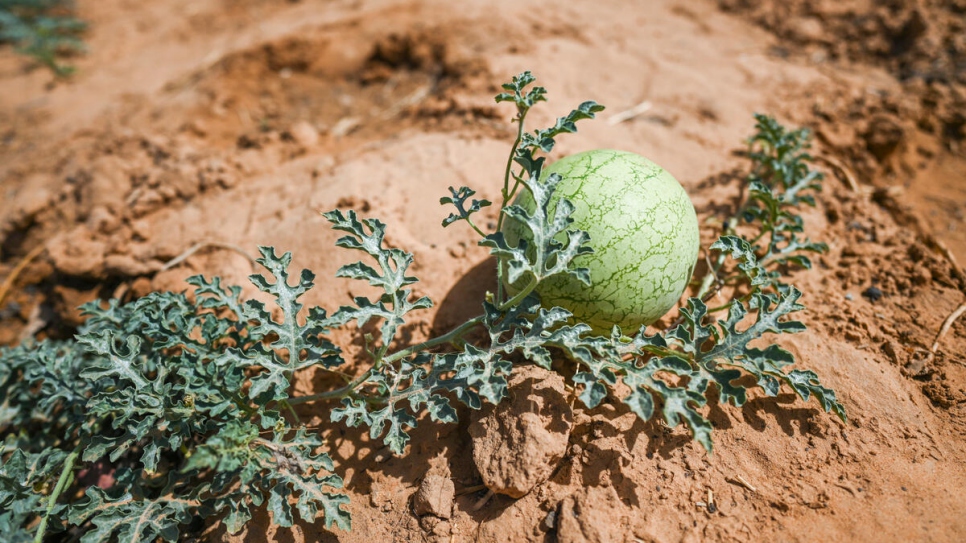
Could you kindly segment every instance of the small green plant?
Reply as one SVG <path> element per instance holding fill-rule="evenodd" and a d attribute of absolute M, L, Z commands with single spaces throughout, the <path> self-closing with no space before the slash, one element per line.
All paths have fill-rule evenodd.
<path fill-rule="evenodd" d="M 818 176 L 808 168 L 804 132 L 787 132 L 768 117 L 758 117 L 758 133 L 752 140 L 753 175 L 738 218 L 753 237 L 741 237 L 736 223 L 712 246 L 716 260 L 700 290 L 731 289 L 736 296 L 726 307 L 708 309 L 700 295 L 687 301 L 680 324 L 649 336 L 644 328 L 597 335 L 562 307 L 543 308 L 533 289 L 558 273 L 589 279 L 572 261 L 589 250 L 587 233 L 572 228 L 573 205 L 561 199 L 551 213 L 550 202 L 560 175 L 540 175 L 557 135 L 576 131 L 576 121 L 593 117 L 603 107 L 587 101 L 547 130 L 525 131 L 526 113 L 547 95 L 528 72 L 513 78 L 496 101 L 514 104 L 519 131 L 506 165 L 499 218 L 512 217 L 530 230 L 530 247 L 508 245 L 499 226 L 486 234 L 474 221 L 474 213 L 491 204 L 463 186 L 441 200 L 455 209 L 442 226 L 465 222 L 499 261 L 497 291 L 489 294 L 478 315 L 443 335 L 417 345 L 396 347 L 398 333 L 412 312 L 432 307 L 429 299 L 412 295 L 411 254 L 385 245 L 386 224 L 348 210 L 324 213 L 333 228 L 345 234 L 336 245 L 360 252 L 367 259 L 341 267 L 336 276 L 368 282 L 381 293 L 332 310 L 305 308 L 298 300 L 314 285 L 311 271 L 289 276 L 290 255 L 262 247 L 259 262 L 268 274 L 250 277 L 256 287 L 273 298 L 276 312 L 257 301 L 240 299 L 241 289 L 197 276 L 190 279 L 195 294 L 155 293 L 130 303 L 89 304 L 83 308 L 89 318 L 74 340 L 30 343 L 0 351 L 0 530 L 11 542 L 41 541 L 45 535 L 70 529 L 84 542 L 175 540 L 192 518 L 221 519 L 232 533 L 241 529 L 257 507 L 268 506 L 275 524 L 292 525 L 295 513 L 310 523 L 322 517 L 327 527 L 351 528 L 341 480 L 320 436 L 301 425 L 293 407 L 311 401 L 327 407 L 332 422 L 365 427 L 395 453 L 402 455 L 420 416 L 443 423 L 457 421 L 456 400 L 474 409 L 503 400 L 514 364 L 529 362 L 551 370 L 554 358 L 567 357 L 578 367 L 572 378 L 587 409 L 595 407 L 609 394 L 619 398 L 645 421 L 659 414 L 672 427 L 684 421 L 697 441 L 710 452 L 712 427 L 702 410 L 713 387 L 721 401 L 739 406 L 748 399 L 744 376 L 752 375 L 765 395 L 774 396 L 784 384 L 806 400 L 814 395 L 825 410 L 846 417 L 842 406 L 812 371 L 786 370 L 795 359 L 780 346 L 750 347 L 749 343 L 769 333 L 799 332 L 805 327 L 789 317 L 802 309 L 799 291 L 782 282 L 785 267 L 810 265 L 805 253 L 824 247 L 800 240 L 801 218 L 794 211 L 817 186 Z M 326 338 L 327 331 L 352 324 L 379 328 L 364 337 L 368 368 L 357 375 L 343 374 L 343 352 Z M 310 396 L 292 397 L 290 382 L 296 373 L 313 369 L 334 374 L 343 384 Z M 78 493 L 80 469 L 114 481 Z M 529 191 L 537 205 L 531 212 L 509 203 L 520 190 Z M 503 286 L 521 279 L 526 287 L 512 295 Z M 469 342 L 469 332 L 483 332 L 484 341 Z M 727 308 L 723 320 L 711 315 Z"/>
<path fill-rule="evenodd" d="M 796 267 L 808 269 L 812 266 L 807 253 L 825 253 L 828 248 L 826 244 L 803 239 L 804 221 L 796 210 L 802 205 L 815 206 L 814 192 L 821 189 L 822 174 L 810 168 L 811 157 L 807 152 L 811 133 L 806 129 L 788 131 L 773 118 L 755 113 L 756 132 L 748 141 L 752 170 L 747 179 L 747 191 L 733 216 L 724 222 L 722 235 L 711 247 L 717 254 L 695 297 L 704 298 L 726 286 L 749 289 L 741 300 L 748 301 L 758 290 L 776 295 L 788 294 L 790 287 L 784 281 L 784 270 Z M 743 227 L 751 239 L 743 238 L 737 230 Z M 738 265 L 726 271 L 729 263 Z M 712 311 L 728 308 L 729 303 Z"/>
<path fill-rule="evenodd" d="M 73 74 L 73 67 L 60 62 L 59 57 L 66 53 L 81 53 L 86 49 L 79 37 L 87 25 L 73 16 L 73 3 L 69 0 L 0 0 L 0 43 L 11 43 L 23 54 L 32 57 L 61 77 Z"/>

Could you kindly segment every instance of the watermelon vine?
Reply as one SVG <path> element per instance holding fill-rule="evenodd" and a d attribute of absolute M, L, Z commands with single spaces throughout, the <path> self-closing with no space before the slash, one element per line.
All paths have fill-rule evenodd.
<path fill-rule="evenodd" d="M 844 408 L 812 371 L 792 369 L 793 355 L 779 346 L 751 347 L 749 343 L 769 334 L 794 333 L 805 329 L 793 316 L 802 309 L 799 291 L 787 283 L 786 269 L 810 266 L 806 253 L 826 250 L 823 245 L 802 239 L 803 221 L 795 210 L 802 204 L 811 205 L 821 177 L 809 167 L 805 131 L 787 131 L 770 118 L 758 115 L 747 197 L 714 245 L 711 269 L 682 309 L 680 322 L 666 330 L 611 330 L 601 336 L 562 306 L 543 307 L 536 287 L 561 274 L 589 284 L 591 274 L 574 262 L 592 251 L 589 235 L 573 225 L 574 204 L 565 199 L 552 200 L 561 175 L 543 175 L 546 158 L 558 138 L 604 108 L 586 101 L 547 129 L 525 130 L 526 114 L 547 95 L 527 71 L 511 80 L 495 100 L 515 105 L 518 131 L 505 168 L 498 224 L 493 232 L 484 232 L 473 218 L 491 202 L 476 199 L 471 187 L 454 188 L 440 202 L 454 209 L 442 226 L 465 222 L 497 259 L 498 291 L 489 294 L 478 315 L 448 332 L 417 345 L 393 348 L 402 326 L 433 301 L 413 295 L 412 254 L 385 245 L 386 224 L 336 209 L 323 215 L 343 235 L 336 245 L 359 252 L 365 259 L 342 267 L 336 276 L 364 281 L 382 291 L 375 298 L 359 297 L 338 309 L 304 308 L 299 299 L 314 286 L 315 274 L 305 269 L 294 279 L 288 271 L 292 255 L 263 246 L 259 261 L 267 275 L 252 275 L 252 284 L 275 300 L 276 314 L 260 302 L 240 299 L 241 289 L 199 276 L 189 279 L 195 294 L 154 293 L 131 303 L 86 304 L 87 321 L 73 340 L 32 342 L 0 350 L 0 529 L 12 543 L 36 541 L 65 530 L 83 542 L 178 540 L 194 518 L 221 519 L 232 533 L 242 529 L 255 508 L 267 506 L 276 525 L 290 526 L 296 516 L 348 531 L 352 525 L 338 469 L 328 454 L 330 444 L 300 423 L 292 406 L 312 401 L 328 411 L 332 423 L 366 427 L 396 454 L 405 454 L 411 431 L 424 415 L 437 424 L 457 421 L 456 401 L 478 410 L 484 401 L 498 403 L 508 395 L 508 378 L 517 364 L 535 364 L 551 370 L 555 358 L 566 357 L 578 366 L 572 378 L 584 406 L 593 410 L 608 394 L 617 397 L 645 421 L 659 415 L 670 427 L 685 423 L 695 439 L 710 453 L 712 428 L 703 409 L 713 388 L 721 401 L 739 406 L 748 400 L 745 375 L 752 375 L 763 394 L 774 397 L 784 385 L 845 419 Z M 363 337 L 369 368 L 357 375 L 344 374 L 345 354 L 325 336 L 337 327 L 378 328 Z M 308 396 L 291 396 L 293 375 L 313 369 L 341 377 L 343 385 Z M 509 243 L 501 228 L 509 217 L 527 229 L 526 241 Z M 81 489 L 80 470 L 100 472 L 113 483 Z M 707 308 L 707 297 L 721 290 L 735 294 L 726 306 Z M 535 204 L 530 210 L 511 203 L 524 190 Z M 504 284 L 522 284 L 512 294 Z"/>

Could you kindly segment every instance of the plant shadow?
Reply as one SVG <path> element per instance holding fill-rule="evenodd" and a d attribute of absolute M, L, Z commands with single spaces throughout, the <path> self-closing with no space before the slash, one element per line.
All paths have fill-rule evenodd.
<path fill-rule="evenodd" d="M 482 313 L 482 305 L 485 300 L 487 292 L 495 292 L 497 288 L 496 271 L 496 257 L 489 257 L 476 265 L 460 278 L 447 294 L 438 307 L 431 329 L 434 336 L 444 334 Z"/>
<path fill-rule="evenodd" d="M 822 428 L 817 419 L 822 413 L 821 409 L 809 404 L 804 404 L 800 398 L 793 393 L 784 393 L 774 397 L 764 397 L 751 399 L 741 407 L 743 421 L 759 432 L 765 431 L 769 425 L 766 418 L 772 418 L 786 436 L 793 437 L 797 434 L 805 436 L 821 436 Z M 794 408 L 790 406 L 797 403 L 803 407 Z"/>

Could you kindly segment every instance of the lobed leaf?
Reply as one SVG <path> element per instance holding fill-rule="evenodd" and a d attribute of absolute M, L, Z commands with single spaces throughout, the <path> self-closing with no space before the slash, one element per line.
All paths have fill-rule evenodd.
<path fill-rule="evenodd" d="M 553 174 L 543 181 L 527 180 L 523 182 L 533 195 L 535 206 L 531 212 L 518 205 L 507 206 L 504 211 L 508 218 L 520 224 L 530 232 L 528 239 L 521 239 L 518 247 L 510 247 L 501 231 L 489 235 L 479 242 L 481 246 L 490 247 L 491 253 L 507 266 L 508 282 L 515 284 L 522 279 L 539 282 L 554 275 L 565 273 L 573 275 L 587 285 L 591 282 L 588 268 L 574 268 L 571 263 L 579 256 L 591 253 L 592 249 L 588 245 L 589 235 L 585 232 L 568 228 L 572 222 L 573 204 L 565 199 L 560 199 L 554 206 L 551 201 L 553 193 L 561 179 L 559 175 Z"/>
<path fill-rule="evenodd" d="M 448 187 L 452 196 L 440 198 L 440 205 L 449 204 L 455 206 L 457 210 L 456 214 L 452 213 L 442 221 L 442 226 L 446 227 L 453 223 L 461 220 L 465 220 L 469 222 L 472 214 L 478 211 L 493 204 L 487 200 L 481 200 L 473 199 L 470 203 L 469 208 L 466 207 L 466 200 L 477 193 L 464 185 L 457 190 L 452 187 Z"/>
<path fill-rule="evenodd" d="M 375 219 L 365 219 L 360 221 L 354 211 L 348 211 L 344 216 L 339 209 L 322 214 L 332 223 L 334 229 L 350 233 L 337 241 L 338 246 L 366 252 L 379 264 L 379 271 L 359 261 L 338 269 L 337 276 L 368 281 L 372 285 L 383 289 L 386 293 L 377 302 L 361 296 L 354 298 L 355 306 L 342 306 L 326 322 L 326 326 L 338 326 L 356 320 L 360 328 L 375 318 L 383 321 L 380 331 L 383 344 L 380 352 L 384 355 L 399 328 L 405 323 L 405 315 L 411 311 L 433 307 L 431 300 L 426 297 L 413 298 L 411 289 L 403 288 L 416 282 L 417 278 L 405 275 L 413 260 L 413 255 L 397 249 L 384 247 L 385 224 Z"/>

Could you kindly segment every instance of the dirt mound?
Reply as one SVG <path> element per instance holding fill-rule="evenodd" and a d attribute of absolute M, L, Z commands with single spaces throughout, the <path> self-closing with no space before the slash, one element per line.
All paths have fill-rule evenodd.
<path fill-rule="evenodd" d="M 514 371 L 509 382 L 510 387 L 515 390 L 513 397 L 497 406 L 488 405 L 478 414 L 474 413 L 468 432 L 473 439 L 473 458 L 477 469 L 488 490 L 515 498 L 520 498 L 548 479 L 556 469 L 559 461 L 567 452 L 573 418 L 573 412 L 562 376 L 538 367 L 522 366 Z"/>
<path fill-rule="evenodd" d="M 35 264 L 24 273 L 37 288 L 14 299 L 19 308 L 44 307 L 42 322 L 27 309 L 12 312 L 31 332 L 44 331 L 55 337 L 68 336 L 82 319 L 73 307 L 99 296 L 138 297 L 153 289 L 183 288 L 183 284 L 158 271 L 187 251 L 232 243 L 202 226 L 184 223 L 204 211 L 198 205 L 206 197 L 219 197 L 249 179 L 311 154 L 326 156 L 311 170 L 314 177 L 335 167 L 338 153 L 357 149 L 388 133 L 452 131 L 472 122 L 480 135 L 508 133 L 509 128 L 489 122 L 496 114 L 494 102 L 477 98 L 497 92 L 483 58 L 463 56 L 480 29 L 459 34 L 460 39 L 444 39 L 438 29 L 417 30 L 400 25 L 400 32 L 353 22 L 323 28 L 296 38 L 287 37 L 239 50 L 163 86 L 155 101 L 131 100 L 118 117 L 95 121 L 92 126 L 64 141 L 35 142 L 17 149 L 18 160 L 7 162 L 5 179 L 8 197 L 0 205 L 0 247 L 3 255 L 22 256 L 40 243 L 47 247 L 49 262 Z M 8 326 L 0 334 L 7 344 L 24 333 Z"/>
<path fill-rule="evenodd" d="M 959 173 L 966 164 L 964 142 L 966 132 L 966 5 L 957 0 L 902 2 L 870 2 L 862 0 L 839 2 L 775 2 L 764 0 L 718 0 L 723 10 L 754 22 L 778 37 L 769 54 L 818 67 L 835 66 L 827 72 L 832 80 L 811 84 L 792 94 L 803 103 L 811 103 L 810 111 L 793 106 L 787 114 L 815 128 L 821 145 L 843 161 L 831 165 L 836 174 L 883 189 L 889 188 L 906 216 L 914 208 L 918 228 L 940 238 L 960 261 L 966 260 L 966 197 L 959 188 Z"/>
<path fill-rule="evenodd" d="M 829 60 L 882 67 L 903 83 L 907 94 L 918 98 L 920 111 L 911 115 L 901 111 L 902 117 L 913 121 L 921 129 L 958 145 L 966 136 L 966 46 L 966 5 L 960 0 L 941 0 L 872 2 L 865 0 L 853 0 L 832 2 L 748 0 L 718 0 L 722 9 L 753 20 L 780 38 L 772 52 L 785 56 L 802 56 L 819 63 Z M 869 148 L 877 156 L 889 150 L 872 141 Z M 881 136 L 876 132 L 870 139 L 875 140 Z"/>
<path fill-rule="evenodd" d="M 816 2 L 800 0 L 784 2 L 764 0 L 718 0 L 722 10 L 747 17 L 773 32 L 783 40 L 778 46 L 787 55 L 796 49 L 813 57 L 873 64 L 885 67 L 902 80 L 921 79 L 929 82 L 952 83 L 966 83 L 963 67 L 966 60 L 966 5 L 960 0 L 889 1 L 879 2 L 856 0 Z"/>

